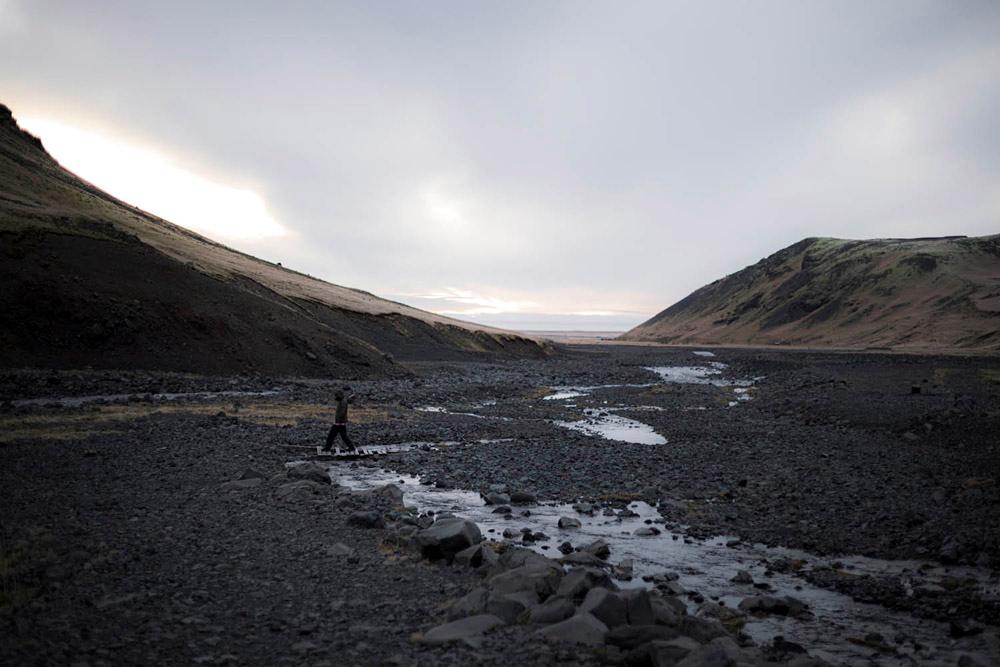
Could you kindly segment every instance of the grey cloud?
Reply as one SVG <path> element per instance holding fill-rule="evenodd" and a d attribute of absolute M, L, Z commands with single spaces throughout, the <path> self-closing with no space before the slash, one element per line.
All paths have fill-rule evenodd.
<path fill-rule="evenodd" d="M 16 19 L 0 41 L 0 91 L 17 114 L 43 115 L 167 148 L 192 168 L 261 193 L 277 219 L 300 234 L 297 241 L 242 246 L 330 280 L 392 295 L 455 288 L 538 297 L 553 313 L 622 309 L 636 322 L 692 290 L 806 235 L 887 236 L 995 232 L 1000 211 L 998 131 L 1000 6 L 992 2 L 899 2 L 628 3 L 297 3 L 7 2 L 0 11 Z M 885 133 L 864 107 L 877 98 L 898 104 L 913 135 L 890 151 L 879 144 Z M 434 188 L 460 212 L 458 222 L 435 221 L 426 199 Z M 573 290 L 572 303 L 557 304 L 559 290 Z M 629 306 L 612 303 L 631 293 Z M 530 313 L 507 318 L 516 325 Z"/>

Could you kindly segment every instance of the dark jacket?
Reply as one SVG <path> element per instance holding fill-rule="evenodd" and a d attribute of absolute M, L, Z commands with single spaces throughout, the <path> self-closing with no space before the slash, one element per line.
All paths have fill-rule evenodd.
<path fill-rule="evenodd" d="M 336 403 L 335 424 L 347 424 L 348 409 L 348 405 L 354 401 L 354 394 L 350 394 L 341 399 L 335 399 Z"/>

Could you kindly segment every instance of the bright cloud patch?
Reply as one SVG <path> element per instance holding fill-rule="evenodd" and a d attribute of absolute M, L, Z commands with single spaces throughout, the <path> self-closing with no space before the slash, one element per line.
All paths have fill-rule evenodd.
<path fill-rule="evenodd" d="M 410 298 L 442 302 L 447 305 L 441 309 L 434 309 L 437 313 L 451 315 L 469 315 L 511 313 L 520 312 L 532 306 L 532 302 L 524 301 L 511 301 L 479 294 L 471 291 L 452 288 L 445 289 L 429 293 L 413 295 Z M 455 309 L 456 305 L 461 307 Z"/>
<path fill-rule="evenodd" d="M 63 166 L 100 188 L 129 203 L 172 222 L 215 238 L 252 239 L 283 236 L 289 232 L 271 216 L 263 199 L 256 193 L 216 182 L 177 166 L 157 153 L 118 142 L 103 136 L 46 120 L 29 118 L 20 122 L 24 128 L 40 137 L 47 149 Z"/>

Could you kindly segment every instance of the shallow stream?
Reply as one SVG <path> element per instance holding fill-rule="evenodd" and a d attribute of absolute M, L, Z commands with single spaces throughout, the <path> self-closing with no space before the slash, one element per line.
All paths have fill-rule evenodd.
<path fill-rule="evenodd" d="M 627 517 L 579 514 L 570 505 L 546 503 L 528 507 L 529 516 L 517 515 L 523 508 L 515 508 L 515 516 L 509 521 L 486 505 L 478 493 L 465 490 L 444 490 L 421 484 L 418 478 L 359 464 L 342 463 L 330 467 L 331 478 L 347 488 L 360 491 L 391 483 L 401 486 L 405 503 L 422 511 L 450 511 L 476 522 L 488 539 L 501 540 L 505 528 L 545 533 L 551 540 L 523 545 L 555 558 L 559 556 L 556 547 L 565 540 L 581 547 L 601 537 L 611 546 L 611 564 L 630 559 L 634 562 L 634 578 L 622 586 L 643 586 L 642 576 L 674 572 L 686 590 L 734 608 L 744 598 L 762 592 L 750 586 L 730 582 L 739 569 L 750 572 L 755 582 L 767 582 L 770 595 L 790 595 L 808 604 L 815 618 L 807 621 L 777 616 L 750 617 L 744 631 L 760 643 L 778 636 L 804 645 L 812 654 L 837 664 L 916 665 L 955 665 L 959 654 L 964 651 L 1000 658 L 996 637 L 989 634 L 958 640 L 950 638 L 948 624 L 921 619 L 875 605 L 856 602 L 846 595 L 816 587 L 792 574 L 768 573 L 764 561 L 782 558 L 804 561 L 804 568 L 828 565 L 830 561 L 805 552 L 738 542 L 724 536 L 704 541 L 693 540 L 665 528 L 657 509 L 639 501 L 628 506 L 636 516 Z M 984 590 L 998 585 L 988 571 L 971 568 L 921 568 L 922 563 L 851 557 L 837 559 L 844 570 L 856 574 L 900 575 L 907 572 L 928 582 L 948 576 L 974 577 Z M 855 642 L 877 632 L 895 650 L 889 654 Z M 557 523 L 560 516 L 575 517 L 583 522 L 580 529 L 559 529 Z M 652 525 L 662 531 L 658 536 L 638 537 L 634 531 Z M 698 607 L 689 600 L 692 612 Z"/>
<path fill-rule="evenodd" d="M 593 408 L 584 410 L 584 418 L 576 421 L 554 421 L 556 425 L 590 435 L 618 441 L 638 444 L 659 445 L 666 444 L 667 440 L 650 426 L 639 421 L 614 414 L 618 410 L 623 408 Z M 732 388 L 733 395 L 727 407 L 734 407 L 752 398 L 751 388 L 762 378 L 744 379 L 730 379 L 722 376 L 727 364 L 713 361 L 701 366 L 667 366 L 645 367 L 646 370 L 657 375 L 662 384 L 705 384 L 719 387 Z M 611 384 L 607 385 L 551 387 L 552 392 L 542 398 L 547 401 L 560 401 L 588 396 L 600 390 L 616 388 L 648 388 L 658 383 L 638 384 Z M 694 355 L 701 357 L 714 357 L 713 353 L 705 351 L 694 351 Z M 576 404 L 564 403 L 568 408 Z"/>

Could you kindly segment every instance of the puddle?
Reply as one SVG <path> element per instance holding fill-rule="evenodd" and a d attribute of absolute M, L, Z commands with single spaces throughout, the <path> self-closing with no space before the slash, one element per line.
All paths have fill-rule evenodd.
<path fill-rule="evenodd" d="M 722 371 L 729 366 L 721 362 L 709 362 L 706 366 L 666 366 L 644 367 L 644 369 L 657 375 L 661 383 L 674 384 L 702 384 L 720 387 L 735 387 L 736 394 L 745 394 L 744 389 L 752 386 L 763 377 L 758 377 L 751 379 L 729 379 L 722 377 Z M 554 386 L 549 388 L 554 392 L 542 398 L 542 400 L 563 400 L 588 396 L 598 390 L 620 388 L 649 388 L 657 383 L 644 383 L 642 384 L 613 384 L 589 386 Z M 693 353 L 700 356 L 715 356 L 712 352 L 697 351 Z M 736 401 L 749 400 L 750 395 L 736 397 Z"/>
<path fill-rule="evenodd" d="M 735 387 L 733 390 L 735 395 L 735 399 L 728 402 L 728 407 L 733 407 L 742 402 L 748 401 L 752 399 L 749 387 Z"/>
<path fill-rule="evenodd" d="M 343 463 L 330 468 L 331 477 L 347 488 L 362 490 L 394 482 L 403 489 L 405 502 L 424 511 L 453 511 L 477 523 L 488 539 L 502 540 L 503 529 L 528 529 L 545 533 L 551 540 L 523 545 L 549 556 L 559 557 L 557 546 L 565 540 L 581 547 L 600 537 L 611 545 L 611 564 L 632 558 L 635 578 L 621 586 L 643 586 L 642 576 L 674 572 L 683 588 L 700 593 L 707 600 L 720 600 L 733 607 L 743 598 L 758 593 L 753 587 L 729 582 L 739 569 L 748 570 L 757 582 L 766 581 L 772 588 L 769 595 L 790 595 L 807 603 L 816 618 L 808 621 L 779 617 L 750 618 L 743 630 L 761 644 L 779 635 L 805 646 L 811 654 L 836 664 L 852 664 L 953 666 L 962 651 L 1000 657 L 1000 651 L 989 631 L 980 636 L 958 640 L 951 639 L 946 623 L 920 619 L 870 604 L 856 602 L 842 594 L 818 588 L 790 574 L 765 575 L 764 559 L 793 558 L 806 561 L 805 568 L 830 562 L 801 551 L 743 544 L 729 548 L 725 536 L 705 541 L 686 541 L 683 535 L 664 529 L 658 510 L 640 501 L 629 506 L 635 516 L 628 518 L 580 515 L 568 505 L 544 504 L 530 507 L 530 516 L 505 519 L 483 503 L 479 493 L 460 490 L 443 490 L 421 485 L 418 478 L 362 466 Z M 887 561 L 857 557 L 837 559 L 856 572 L 887 574 L 918 570 L 920 563 Z M 863 638 L 871 632 L 881 633 L 899 652 L 872 657 L 874 649 L 850 643 L 847 638 Z M 573 530 L 560 530 L 557 525 L 560 515 L 581 519 L 583 527 Z M 663 532 L 653 537 L 634 537 L 634 531 L 652 524 Z M 989 579 L 989 573 L 969 568 L 978 579 Z M 903 634 L 909 639 L 898 645 L 892 639 Z M 698 606 L 685 599 L 692 611 Z"/>
<path fill-rule="evenodd" d="M 709 362 L 708 366 L 668 366 L 644 367 L 648 370 L 658 375 L 662 382 L 668 383 L 691 384 L 708 384 L 721 387 L 735 386 L 749 386 L 753 382 L 748 380 L 731 380 L 720 377 L 727 365 L 720 362 Z"/>
<path fill-rule="evenodd" d="M 542 400 L 561 400 L 580 397 L 588 394 L 589 392 L 581 389 L 565 389 L 557 391 L 555 393 L 544 396 Z"/>
<path fill-rule="evenodd" d="M 607 439 L 636 444 L 657 445 L 666 444 L 667 440 L 662 436 L 655 432 L 652 427 L 644 423 L 614 414 L 614 409 L 584 409 L 585 418 L 575 422 L 555 421 L 556 425 L 592 436 L 597 436 Z"/>
<path fill-rule="evenodd" d="M 714 357 L 717 356 L 713 353 L 709 351 L 693 351 L 693 354 L 697 356 L 704 357 Z"/>
<path fill-rule="evenodd" d="M 630 443 L 656 445 L 664 444 L 668 441 L 647 424 L 611 413 L 621 410 L 663 410 L 658 406 L 643 406 L 629 407 L 620 405 L 616 408 L 585 409 L 585 418 L 577 421 L 554 421 L 556 425 L 594 436 Z M 752 399 L 750 389 L 760 377 L 749 380 L 722 378 L 722 371 L 728 366 L 720 362 L 709 362 L 704 366 L 672 366 L 644 367 L 649 371 L 655 373 L 663 383 L 691 384 L 704 384 L 732 389 L 735 397 L 727 403 L 730 408 Z M 621 388 L 647 388 L 655 384 L 610 384 L 608 385 L 551 387 L 554 393 L 544 396 L 542 400 L 563 400 L 587 396 L 598 389 Z M 709 352 L 695 351 L 702 356 L 715 356 Z M 576 403 L 565 403 L 565 407 L 576 407 Z M 446 412 L 442 407 L 433 411 Z"/>
<path fill-rule="evenodd" d="M 424 406 L 414 408 L 414 410 L 420 412 L 444 414 L 469 417 L 487 420 L 485 419 L 504 421 L 511 421 L 512 419 L 508 417 L 498 416 L 484 415 L 468 412 L 455 412 L 440 406 Z"/>
<path fill-rule="evenodd" d="M 721 377 L 723 370 L 728 366 L 720 362 L 709 362 L 707 366 L 672 366 L 644 367 L 648 370 L 657 374 L 663 382 L 674 384 L 705 384 L 720 387 L 733 387 L 735 398 L 727 403 L 729 407 L 737 406 L 741 402 L 751 400 L 751 396 L 748 389 L 763 377 L 754 378 L 750 380 L 740 379 L 731 380 Z M 715 356 L 711 353 L 705 353 L 701 356 Z"/>
<path fill-rule="evenodd" d="M 17 400 L 10 402 L 14 407 L 31 406 L 78 407 L 91 403 L 117 403 L 133 401 L 140 402 L 164 402 L 182 400 L 195 400 L 221 398 L 256 397 L 277 395 L 283 392 L 279 390 L 266 390 L 264 391 L 227 391 L 205 392 L 167 393 L 135 393 L 98 395 L 55 398 L 57 397 Z"/>
<path fill-rule="evenodd" d="M 595 391 L 603 389 L 626 388 L 644 388 L 654 386 L 650 383 L 643 384 L 612 384 L 588 386 L 569 386 L 549 387 L 554 393 L 542 397 L 542 400 L 562 400 L 579 397 L 588 396 Z"/>

